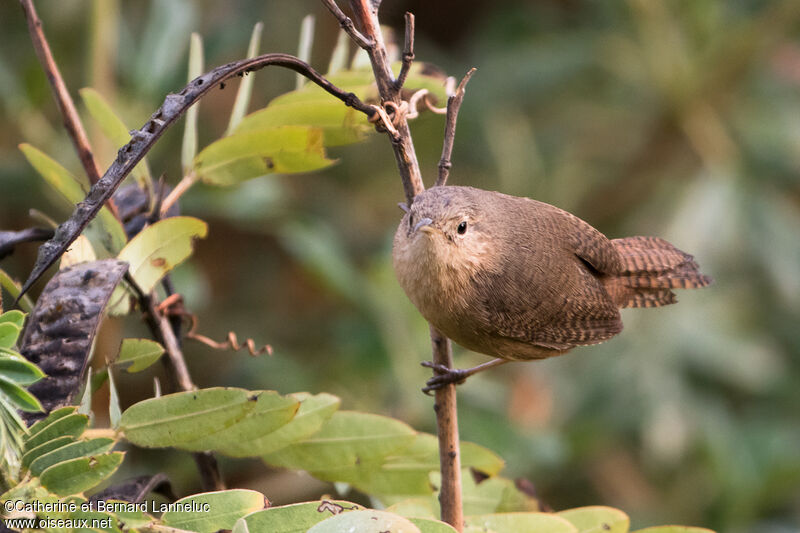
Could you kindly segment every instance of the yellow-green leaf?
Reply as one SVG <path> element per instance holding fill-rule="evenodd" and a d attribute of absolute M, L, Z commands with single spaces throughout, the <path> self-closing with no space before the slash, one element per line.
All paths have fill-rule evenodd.
<path fill-rule="evenodd" d="M 565 519 L 550 513 L 538 513 L 504 513 L 469 516 L 465 517 L 465 525 L 492 530 L 496 533 L 517 533 L 525 531 L 540 533 L 579 533 L 578 529 Z"/>
<path fill-rule="evenodd" d="M 112 452 L 99 455 L 78 458 L 62 462 L 49 467 L 41 474 L 40 479 L 43 486 L 55 494 L 62 495 L 76 494 L 92 488 L 113 474 L 122 462 L 124 456 L 124 452 Z"/>
<path fill-rule="evenodd" d="M 266 506 L 266 500 L 263 494 L 256 491 L 243 489 L 230 490 L 198 494 L 181 499 L 172 505 L 178 510 L 171 510 L 164 512 L 161 518 L 166 526 L 201 533 L 210 533 L 221 530 L 231 529 L 239 518 L 262 509 Z"/>
<path fill-rule="evenodd" d="M 308 502 L 269 508 L 247 515 L 242 520 L 247 529 L 251 532 L 290 533 L 306 533 L 310 527 L 332 516 L 345 512 L 363 509 L 360 505 L 346 501 L 328 500 Z"/>
<path fill-rule="evenodd" d="M 149 339 L 137 338 L 127 338 L 122 341 L 119 355 L 116 364 L 126 367 L 127 372 L 132 373 L 138 372 L 145 369 L 157 361 L 164 352 L 164 348 L 159 343 Z"/>
<path fill-rule="evenodd" d="M 205 182 L 220 185 L 233 185 L 249 179 L 272 173 L 292 173 L 313 171 L 330 165 L 334 162 L 326 158 L 323 146 L 323 135 L 320 129 L 301 126 L 283 126 L 275 128 L 237 133 L 214 142 L 199 153 L 195 160 L 195 173 Z"/>
<path fill-rule="evenodd" d="M 350 531 L 361 533 L 421 533 L 419 528 L 406 518 L 384 511 L 365 509 L 339 514 L 320 522 L 308 529 L 308 533 L 338 533 Z"/>
<path fill-rule="evenodd" d="M 166 273 L 186 259 L 192 252 L 194 239 L 206 237 L 208 224 L 196 218 L 181 216 L 167 218 L 147 227 L 134 237 L 119 253 L 118 259 L 129 262 L 131 275 L 143 292 L 149 293 Z"/>
<path fill-rule="evenodd" d="M 557 514 L 571 523 L 578 529 L 580 533 L 628 533 L 630 522 L 629 517 L 622 511 L 614 508 L 602 506 L 588 506 L 561 511 Z"/>

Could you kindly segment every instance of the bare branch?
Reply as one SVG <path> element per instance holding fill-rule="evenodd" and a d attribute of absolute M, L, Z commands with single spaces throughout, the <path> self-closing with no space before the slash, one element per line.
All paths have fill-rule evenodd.
<path fill-rule="evenodd" d="M 401 70 L 395 83 L 397 90 L 402 89 L 415 57 L 414 48 L 415 26 L 415 19 L 413 13 L 405 12 L 405 36 L 404 47 Z"/>
<path fill-rule="evenodd" d="M 374 46 L 374 41 L 372 41 L 363 35 L 356 29 L 352 20 L 344 14 L 344 13 L 339 7 L 335 0 L 322 0 L 323 4 L 327 7 L 339 22 L 342 28 L 351 38 L 357 45 L 363 49 L 368 50 Z"/>
<path fill-rule="evenodd" d="M 462 502 L 460 448 L 457 413 L 456 384 L 449 384 L 435 391 L 435 399 L 434 408 L 437 418 L 437 430 L 439 442 L 441 481 L 439 496 L 441 512 L 441 519 L 451 525 L 459 532 L 463 530 L 463 507 Z M 453 360 L 450 340 L 431 325 L 430 330 L 434 364 L 441 365 L 446 368 L 453 368 Z"/>
<path fill-rule="evenodd" d="M 32 0 L 19 0 L 26 18 L 31 39 L 37 55 L 53 91 L 53 94 L 63 119 L 64 125 L 75 147 L 82 165 L 91 184 L 96 183 L 100 178 L 100 168 L 95 160 L 85 131 L 83 127 L 73 101 L 69 93 L 54 59 L 42 28 L 42 23 L 35 10 Z"/>
<path fill-rule="evenodd" d="M 472 68 L 466 74 L 459 84 L 454 94 L 448 97 L 444 140 L 442 154 L 438 167 L 439 173 L 435 186 L 442 186 L 446 184 L 452 164 L 451 157 L 455 138 L 456 124 L 458 112 L 464 97 L 466 85 L 476 70 Z"/>
<path fill-rule="evenodd" d="M 226 64 L 194 79 L 180 93 L 167 95 L 164 102 L 141 129 L 132 131 L 132 140 L 119 150 L 117 158 L 98 182 L 93 185 L 85 200 L 79 203 L 70 218 L 59 226 L 53 239 L 41 245 L 34 268 L 23 286 L 20 298 L 60 256 L 95 216 L 123 180 L 152 147 L 158 139 L 188 108 L 211 90 L 232 76 L 242 75 L 267 66 L 280 66 L 302 74 L 347 105 L 370 116 L 375 113 L 375 107 L 364 103 L 354 94 L 343 91 L 331 83 L 306 63 L 291 55 L 278 53 L 259 56 Z"/>

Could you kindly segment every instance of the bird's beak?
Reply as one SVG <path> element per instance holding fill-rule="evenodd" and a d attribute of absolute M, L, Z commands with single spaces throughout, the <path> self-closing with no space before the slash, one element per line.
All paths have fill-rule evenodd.
<path fill-rule="evenodd" d="M 434 231 L 434 229 L 431 225 L 433 222 L 431 218 L 426 217 L 419 220 L 414 227 L 413 230 L 416 234 L 417 231 L 423 231 L 427 233 Z"/>

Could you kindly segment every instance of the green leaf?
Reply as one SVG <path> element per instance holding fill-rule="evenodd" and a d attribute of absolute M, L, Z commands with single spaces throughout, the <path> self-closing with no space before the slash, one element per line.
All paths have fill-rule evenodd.
<path fill-rule="evenodd" d="M 62 437 L 58 437 L 43 443 L 31 449 L 24 454 L 22 458 L 22 466 L 27 469 L 34 460 L 43 455 L 75 441 L 74 436 L 64 436 Z"/>
<path fill-rule="evenodd" d="M 562 511 L 557 514 L 571 523 L 578 529 L 580 533 L 628 533 L 630 524 L 630 519 L 625 513 L 615 508 L 600 506 L 590 506 L 566 510 Z"/>
<path fill-rule="evenodd" d="M 124 458 L 124 452 L 111 452 L 100 455 L 78 458 L 62 462 L 49 467 L 40 475 L 41 484 L 50 491 L 61 496 L 80 493 L 94 487 L 115 472 Z"/>
<path fill-rule="evenodd" d="M 0 287 L 6 290 L 10 296 L 14 299 L 18 297 L 21 289 L 21 285 L 17 283 L 4 271 L 0 268 Z M 20 308 L 27 313 L 32 312 L 33 304 L 29 296 L 26 294 L 19 302 Z"/>
<path fill-rule="evenodd" d="M 266 462 L 287 468 L 307 470 L 320 479 L 339 481 L 336 470 L 341 469 L 347 470 L 358 463 L 378 463 L 387 456 L 411 445 L 415 437 L 415 431 L 407 425 L 395 419 L 372 414 L 349 411 L 338 411 L 324 424 L 320 431 L 308 438 L 263 457 Z"/>
<path fill-rule="evenodd" d="M 336 469 L 336 481 L 346 481 L 365 493 L 380 497 L 383 503 L 392 503 L 411 496 L 432 494 L 433 490 L 429 480 L 429 474 L 433 471 L 438 471 L 440 466 L 439 460 L 438 441 L 435 436 L 419 432 L 411 445 L 388 456 L 378 466 L 367 462 L 360 462 L 348 470 Z M 470 467 L 490 475 L 496 475 L 502 468 L 504 463 L 497 455 L 485 448 L 469 442 L 461 442 L 462 467 L 466 468 Z"/>
<path fill-rule="evenodd" d="M 442 521 L 428 518 L 409 518 L 409 521 L 413 524 L 418 527 L 421 533 L 451 533 L 457 531 L 452 526 Z"/>
<path fill-rule="evenodd" d="M 87 374 L 85 386 L 77 412 L 89 416 L 90 420 L 92 419 L 92 394 L 93 390 L 92 385 L 92 369 L 89 365 L 87 369 Z"/>
<path fill-rule="evenodd" d="M 248 108 L 251 96 L 255 73 L 251 73 L 241 79 L 227 129 L 225 135 L 228 136 L 232 134 L 246 113 Z M 247 53 L 248 58 L 254 57 L 258 54 L 263 26 L 263 22 L 259 22 L 254 25 Z"/>
<path fill-rule="evenodd" d="M 121 411 L 118 393 L 117 392 L 113 377 L 113 372 L 109 369 L 108 373 L 109 391 L 109 414 L 110 424 L 112 428 L 116 429 L 119 427 L 121 416 Z"/>
<path fill-rule="evenodd" d="M 103 133 L 114 145 L 117 150 L 127 144 L 130 140 L 130 130 L 104 97 L 96 90 L 92 88 L 82 88 L 79 92 L 91 116 L 100 127 Z M 152 191 L 152 181 L 146 158 L 143 158 L 132 170 L 131 175 L 143 190 Z"/>
<path fill-rule="evenodd" d="M 38 412 L 42 411 L 42 407 L 37 398 L 29 392 L 4 376 L 0 373 L 0 393 L 4 394 L 7 399 L 17 408 L 23 411 L 30 412 Z"/>
<path fill-rule="evenodd" d="M 44 443 L 58 437 L 66 436 L 79 437 L 87 427 L 88 423 L 88 416 L 80 414 L 69 414 L 59 418 L 43 427 L 40 431 L 33 433 L 35 426 L 31 428 L 31 434 L 26 441 L 25 446 L 25 450 L 31 450 Z M 70 409 L 75 410 L 72 406 Z"/>
<path fill-rule="evenodd" d="M 363 509 L 360 505 L 346 501 L 328 500 L 308 502 L 270 508 L 247 515 L 242 519 L 249 531 L 254 532 L 268 531 L 272 533 L 304 533 L 312 526 L 332 516 L 348 511 Z"/>
<path fill-rule="evenodd" d="M 323 393 L 316 395 L 311 395 L 307 393 L 296 393 L 288 396 L 300 402 L 299 408 L 294 417 L 288 423 L 265 435 L 247 442 L 231 443 L 219 449 L 221 453 L 235 457 L 247 457 L 255 455 L 264 455 L 280 449 L 292 443 L 310 436 L 317 432 L 322 425 L 338 408 L 340 404 L 339 398 L 329 394 Z"/>
<path fill-rule="evenodd" d="M 127 439 L 137 445 L 147 447 L 175 446 L 195 450 L 217 445 L 229 445 L 236 439 L 257 438 L 289 420 L 297 408 L 297 400 L 267 391 L 252 391 L 230 388 L 211 388 L 195 391 L 184 392 L 146 400 L 133 405 L 123 413 L 120 426 Z"/>
<path fill-rule="evenodd" d="M 282 126 L 275 128 L 238 133 L 218 140 L 202 150 L 195 160 L 195 173 L 205 182 L 218 185 L 233 185 L 249 179 L 272 173 L 287 173 L 308 172 L 328 166 L 334 162 L 326 158 L 323 146 L 322 130 L 301 126 Z"/>
<path fill-rule="evenodd" d="M 643 529 L 638 529 L 632 533 L 714 533 L 713 530 L 702 527 L 676 526 L 656 526 L 654 527 L 647 527 Z"/>
<path fill-rule="evenodd" d="M 164 352 L 164 348 L 157 342 L 148 339 L 138 338 L 128 338 L 123 340 L 118 358 L 115 364 L 122 366 L 127 366 L 126 370 L 130 373 L 138 372 L 147 368 L 158 360 Z"/>
<path fill-rule="evenodd" d="M 438 499 L 432 496 L 425 497 L 417 497 L 405 499 L 395 503 L 385 510 L 410 518 L 429 518 L 433 519 L 441 515 L 440 511 Z"/>
<path fill-rule="evenodd" d="M 489 529 L 497 533 L 518 533 L 524 531 L 534 531 L 538 533 L 578 533 L 578 529 L 565 519 L 550 513 L 503 513 L 499 514 L 490 514 L 474 516 L 466 516 L 465 525 L 472 527 L 484 528 Z"/>
<path fill-rule="evenodd" d="M 77 408 L 74 406 L 67 406 L 65 407 L 59 408 L 51 412 L 43 419 L 33 424 L 29 429 L 29 437 L 33 437 L 55 421 L 65 417 L 75 412 Z"/>
<path fill-rule="evenodd" d="M 14 358 L 0 356 L 0 376 L 4 377 L 10 381 L 20 385 L 27 386 L 36 382 L 46 375 L 34 364 L 22 358 L 18 359 Z"/>
<path fill-rule="evenodd" d="M 49 467 L 62 462 L 77 458 L 101 454 L 109 451 L 114 446 L 115 442 L 112 438 L 97 438 L 95 439 L 77 441 L 57 448 L 47 453 L 41 455 L 30 463 L 29 469 L 32 474 L 38 476 Z"/>
<path fill-rule="evenodd" d="M 220 530 L 232 528 L 238 519 L 250 513 L 263 509 L 267 503 L 263 494 L 252 490 L 235 489 L 226 491 L 212 492 L 194 495 L 179 500 L 173 504 L 176 508 L 185 510 L 164 512 L 161 518 L 164 524 L 171 527 L 203 533 L 210 533 Z"/>
<path fill-rule="evenodd" d="M 0 323 L 0 348 L 12 348 L 16 343 L 22 328 L 13 322 Z"/>
<path fill-rule="evenodd" d="M 465 514 L 476 515 L 511 512 L 525 512 L 536 511 L 540 509 L 537 501 L 520 492 L 512 480 L 498 476 L 487 478 L 477 484 L 469 469 L 463 469 L 462 474 L 462 497 Z M 430 481 L 437 491 L 441 484 L 441 474 L 437 471 L 430 474 Z"/>
<path fill-rule="evenodd" d="M 251 444 L 268 435 L 289 422 L 296 414 L 300 405 L 299 401 L 288 396 L 282 396 L 272 391 L 260 391 L 254 393 L 247 399 L 248 405 L 255 404 L 242 418 L 236 421 L 234 425 L 181 445 L 182 448 L 196 451 L 217 450 L 225 454 L 228 447 L 249 446 L 251 451 L 245 456 L 258 456 L 260 451 Z"/>
<path fill-rule="evenodd" d="M 33 146 L 24 143 L 18 146 L 33 167 L 67 202 L 70 208 L 83 200 L 88 190 L 88 183 L 81 181 L 57 162 Z M 98 214 L 96 219 L 89 223 L 89 229 L 95 232 L 104 248 L 114 254 L 122 248 L 127 240 L 123 226 L 115 216 L 104 205 Z"/>
<path fill-rule="evenodd" d="M 420 533 L 420 529 L 406 518 L 387 512 L 367 509 L 342 513 L 325 520 L 308 529 L 308 533 L 339 533 L 349 531 L 361 533 Z"/>
<path fill-rule="evenodd" d="M 19 310 L 11 310 L 0 314 L 0 323 L 11 323 L 17 325 L 21 329 L 24 323 L 25 318 L 26 314 Z"/>
<path fill-rule="evenodd" d="M 199 109 L 199 102 L 197 102 L 186 111 L 185 126 L 182 146 L 181 159 L 182 167 L 184 176 L 188 174 L 192 166 L 193 160 L 197 152 L 198 141 L 197 124 L 197 120 Z M 188 82 L 203 74 L 204 57 L 202 37 L 197 33 L 192 33 L 190 37 L 189 59 L 188 70 Z"/>
<path fill-rule="evenodd" d="M 166 218 L 147 227 L 134 237 L 122 250 L 117 258 L 130 264 L 130 273 L 144 293 L 149 293 L 164 275 L 191 255 L 194 239 L 206 237 L 208 228 L 206 223 L 196 218 L 183 216 Z"/>

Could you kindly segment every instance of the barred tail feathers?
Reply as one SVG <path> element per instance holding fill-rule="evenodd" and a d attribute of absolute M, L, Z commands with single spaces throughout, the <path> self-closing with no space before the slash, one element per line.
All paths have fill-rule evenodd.
<path fill-rule="evenodd" d="M 620 307 L 658 307 L 675 303 L 677 299 L 671 289 L 688 289 L 704 287 L 712 282 L 711 278 L 702 274 L 692 256 L 680 250 L 665 240 L 655 237 L 644 237 L 639 236 L 612 240 L 622 259 L 623 271 L 617 276 L 608 279 L 606 285 L 609 292 Z"/>

